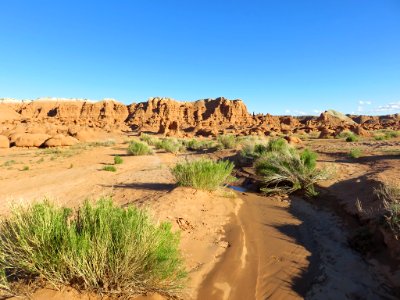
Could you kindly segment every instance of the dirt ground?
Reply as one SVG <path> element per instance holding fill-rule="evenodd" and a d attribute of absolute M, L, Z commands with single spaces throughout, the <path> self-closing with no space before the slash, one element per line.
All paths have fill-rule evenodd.
<path fill-rule="evenodd" d="M 159 152 L 151 156 L 127 156 L 122 139 L 115 145 L 92 147 L 72 151 L 66 147 L 59 151 L 13 148 L 0 150 L 0 214 L 7 214 L 11 203 L 28 203 L 46 197 L 60 204 L 75 207 L 87 198 L 94 199 L 103 196 L 112 196 L 115 201 L 123 206 L 134 203 L 149 210 L 156 220 L 170 220 L 176 230 L 182 230 L 181 247 L 186 261 L 190 279 L 182 298 L 189 299 L 396 299 L 396 287 L 400 286 L 400 272 L 393 260 L 386 258 L 384 251 L 368 256 L 363 256 L 349 247 L 348 238 L 351 233 L 350 227 L 355 221 L 349 220 L 348 215 L 367 220 L 379 206 L 373 194 L 373 188 L 383 180 L 388 179 L 398 180 L 400 173 L 400 141 L 367 141 L 355 143 L 348 143 L 338 140 L 312 140 L 305 144 L 318 152 L 320 164 L 335 168 L 334 176 L 321 184 L 322 192 L 317 204 L 295 197 L 288 198 L 267 197 L 247 191 L 235 192 L 225 189 L 210 193 L 175 186 L 169 168 L 185 156 Z M 72 289 L 67 288 L 61 292 L 45 289 L 36 292 L 32 299 L 96 299 L 94 296 L 80 294 Z M 124 160 L 115 173 L 103 171 L 103 165 L 112 164 L 114 155 L 120 155 Z M 349 157 L 347 152 L 356 147 L 362 149 L 363 157 L 355 159 Z M 358 213 L 356 205 L 357 198 L 361 202 L 367 213 L 363 216 Z M 137 299 L 163 299 L 158 295 L 147 295 Z"/>

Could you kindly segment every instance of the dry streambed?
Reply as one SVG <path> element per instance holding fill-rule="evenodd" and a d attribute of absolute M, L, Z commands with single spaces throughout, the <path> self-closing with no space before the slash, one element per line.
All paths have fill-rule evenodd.
<path fill-rule="evenodd" d="M 183 299 L 328 299 L 393 299 L 390 288 L 377 270 L 347 246 L 346 232 L 339 220 L 330 213 L 316 208 L 301 199 L 292 199 L 291 204 L 281 201 L 277 198 L 268 198 L 249 193 L 237 193 L 237 198 L 226 197 L 230 194 L 219 191 L 211 193 L 184 188 L 175 188 L 172 177 L 168 169 L 178 159 L 174 155 L 162 153 L 153 156 L 135 157 L 123 157 L 124 162 L 115 173 L 100 171 L 103 165 L 112 162 L 113 155 L 126 153 L 121 145 L 114 147 L 97 148 L 69 157 L 52 160 L 45 156 L 42 162 L 36 164 L 25 173 L 17 168 L 5 169 L 0 180 L 2 199 L 10 198 L 30 201 L 48 195 L 60 202 L 72 206 L 79 204 L 85 196 L 96 197 L 107 194 L 123 206 L 134 202 L 148 208 L 158 220 L 171 220 L 175 228 L 182 231 L 182 247 L 190 277 Z M 94 299 L 93 296 L 79 294 L 69 289 L 59 292 L 40 290 L 34 295 L 34 299 Z M 41 160 L 33 150 L 15 153 L 11 149 L 0 153 L 4 162 L 13 158 L 26 165 L 34 157 Z M 151 295 L 143 299 L 161 299 L 159 295 Z M 0 206 L 5 211 L 6 203 L 2 202 Z"/>

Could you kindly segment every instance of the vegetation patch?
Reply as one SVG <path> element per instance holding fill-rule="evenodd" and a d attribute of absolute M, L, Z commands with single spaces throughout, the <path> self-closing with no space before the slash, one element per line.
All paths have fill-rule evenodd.
<path fill-rule="evenodd" d="M 317 154 L 307 149 L 301 152 L 288 146 L 286 148 L 272 147 L 255 162 L 256 172 L 263 177 L 263 181 L 265 185 L 261 190 L 267 194 L 276 193 L 290 194 L 298 190 L 304 190 L 307 196 L 313 196 L 318 195 L 314 188 L 315 183 L 328 177 L 328 173 L 325 169 L 321 170 L 316 168 L 316 164 Z M 276 151 L 271 149 L 281 149 Z"/>
<path fill-rule="evenodd" d="M 235 149 L 238 143 L 238 139 L 233 135 L 220 135 L 217 137 L 218 147 L 218 148 L 223 149 Z"/>
<path fill-rule="evenodd" d="M 175 178 L 178 185 L 192 187 L 204 190 L 215 190 L 220 187 L 233 181 L 234 179 L 231 175 L 234 166 L 232 162 L 228 161 L 220 161 L 216 162 L 209 159 L 198 159 L 200 160 L 186 161 L 178 164 L 171 170 Z"/>
<path fill-rule="evenodd" d="M 395 235 L 397 239 L 400 238 L 400 183 L 396 182 L 390 183 L 387 182 L 382 184 L 379 188 L 375 189 L 375 193 L 378 197 L 383 203 L 384 207 L 384 220 L 387 225 Z"/>
<path fill-rule="evenodd" d="M 140 136 L 140 140 L 147 143 L 148 145 L 155 146 L 159 140 L 157 137 L 154 137 L 148 134 L 146 134 L 142 133 Z"/>
<path fill-rule="evenodd" d="M 14 283 L 20 279 L 43 279 L 57 288 L 67 285 L 78 289 L 127 298 L 137 294 L 156 292 L 170 296 L 175 294 L 182 289 L 186 275 L 182 258 L 179 248 L 179 234 L 172 232 L 170 223 L 154 223 L 145 211 L 132 207 L 124 209 L 114 205 L 111 199 L 103 198 L 93 204 L 86 202 L 74 212 L 70 209 L 56 206 L 47 201 L 40 202 L 27 207 L 14 207 L 10 216 L 0 220 L 0 286 L 4 291 L 12 290 Z"/>
<path fill-rule="evenodd" d="M 348 135 L 345 140 L 347 141 L 345 142 L 357 142 L 359 139 L 360 138 L 356 135 L 352 133 L 348 134 Z"/>
<path fill-rule="evenodd" d="M 190 151 L 198 151 L 211 149 L 216 147 L 216 145 L 214 141 L 210 140 L 202 140 L 193 139 L 189 140 L 185 140 L 183 141 L 183 145 Z"/>
<path fill-rule="evenodd" d="M 363 154 L 362 150 L 358 148 L 354 148 L 356 149 L 352 149 L 349 153 L 349 157 L 354 158 L 358 158 L 362 156 Z"/>
<path fill-rule="evenodd" d="M 117 155 L 115 156 L 114 157 L 114 164 L 122 164 L 123 163 L 123 159 L 118 155 Z"/>
<path fill-rule="evenodd" d="M 179 140 L 165 138 L 163 139 L 158 141 L 155 145 L 156 149 L 162 149 L 166 151 L 167 152 L 173 153 L 177 153 L 181 151 L 184 151 L 185 149 L 181 142 L 177 141 Z"/>
<path fill-rule="evenodd" d="M 127 150 L 129 155 L 139 156 L 142 155 L 148 155 L 153 154 L 153 153 L 149 146 L 145 143 L 135 141 L 131 141 L 128 146 L 128 150 Z"/>
<path fill-rule="evenodd" d="M 103 171 L 116 172 L 117 170 L 115 166 L 111 165 L 107 165 L 102 168 Z"/>

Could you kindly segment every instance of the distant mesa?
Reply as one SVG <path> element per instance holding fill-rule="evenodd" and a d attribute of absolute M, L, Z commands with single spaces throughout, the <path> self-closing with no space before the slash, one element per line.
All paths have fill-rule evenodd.
<path fill-rule="evenodd" d="M 275 136 L 281 134 L 289 135 L 296 134 L 310 134 L 317 135 L 323 138 L 329 138 L 337 135 L 344 131 L 351 131 L 361 135 L 368 135 L 370 130 L 389 129 L 400 130 L 400 114 L 381 116 L 362 116 L 346 115 L 333 110 L 327 110 L 318 117 L 312 116 L 293 117 L 289 116 L 273 116 L 269 114 L 250 114 L 241 99 L 231 100 L 221 97 L 214 99 L 203 99 L 192 102 L 182 102 L 167 98 L 156 97 L 144 102 L 125 105 L 113 99 L 104 99 L 100 101 L 94 101 L 85 99 L 43 98 L 31 100 L 0 99 L 0 138 L 2 147 L 6 146 L 5 137 L 11 146 L 32 147 L 38 146 L 45 147 L 74 144 L 78 142 L 94 140 L 101 134 L 128 132 L 145 132 L 180 137 L 207 136 L 214 136 L 222 134 Z"/>

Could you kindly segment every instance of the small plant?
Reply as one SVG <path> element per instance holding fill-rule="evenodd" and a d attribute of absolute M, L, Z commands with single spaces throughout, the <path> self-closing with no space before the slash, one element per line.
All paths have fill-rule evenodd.
<path fill-rule="evenodd" d="M 128 154 L 136 156 L 145 155 L 149 155 L 153 153 L 152 151 L 146 143 L 131 141 L 128 146 Z"/>
<path fill-rule="evenodd" d="M 109 165 L 107 165 L 102 168 L 103 171 L 116 172 L 117 170 L 115 166 Z"/>
<path fill-rule="evenodd" d="M 356 135 L 352 133 L 350 134 L 346 137 L 346 142 L 357 142 L 359 139 L 360 138 Z"/>
<path fill-rule="evenodd" d="M 122 164 L 123 163 L 123 159 L 119 156 L 117 155 L 115 156 L 114 157 L 114 164 Z"/>
<path fill-rule="evenodd" d="M 356 149 L 352 149 L 349 153 L 349 157 L 353 158 L 357 158 L 361 157 L 363 153 L 361 149 L 355 148 Z"/>
<path fill-rule="evenodd" d="M 207 159 L 198 159 L 200 160 L 188 161 L 179 163 L 171 170 L 175 178 L 178 185 L 193 187 L 197 189 L 210 190 L 215 190 L 222 185 L 233 181 L 234 179 L 231 175 L 234 165 L 228 161 L 221 161 L 217 162 Z"/>
<path fill-rule="evenodd" d="M 187 149 L 188 150 L 193 151 L 197 151 L 210 149 L 215 147 L 215 142 L 210 140 L 205 140 L 203 141 L 195 139 L 190 139 L 192 140 L 184 141 L 183 140 L 183 144 Z"/>
<path fill-rule="evenodd" d="M 217 138 L 218 146 L 219 148 L 224 149 L 232 149 L 236 148 L 238 142 L 236 137 L 233 135 L 219 135 Z"/>
<path fill-rule="evenodd" d="M 177 153 L 183 150 L 184 148 L 182 144 L 179 141 L 171 139 L 166 138 L 157 142 L 155 146 L 157 150 L 158 149 L 162 149 L 166 151 L 167 152 L 173 153 Z"/>
<path fill-rule="evenodd" d="M 25 165 L 22 169 L 22 171 L 27 171 L 31 168 L 29 166 Z"/>
<path fill-rule="evenodd" d="M 318 193 L 315 191 L 314 184 L 320 180 L 326 179 L 328 175 L 326 170 L 322 170 L 316 169 L 316 161 L 317 155 L 313 152 L 307 149 L 300 153 L 292 148 L 291 149 L 278 151 L 272 151 L 268 152 L 262 156 L 256 161 L 255 166 L 257 173 L 263 176 L 263 181 L 266 187 L 260 189 L 267 194 L 276 193 L 284 193 L 289 194 L 299 190 L 304 190 L 307 196 L 314 196 Z"/>
<path fill-rule="evenodd" d="M 103 295 L 131 298 L 136 295 L 153 291 L 168 296 L 173 296 L 181 290 L 185 282 L 186 273 L 179 247 L 179 234 L 172 232 L 170 222 L 155 223 L 146 212 L 132 206 L 125 209 L 116 206 L 111 199 L 103 198 L 92 204 L 87 201 L 74 212 L 68 208 L 55 206 L 48 201 L 40 202 L 27 207 L 18 206 L 13 208 L 10 216 L 0 220 L 0 289 L 5 289 L 19 278 L 39 279 L 44 280 L 59 289 L 64 286 L 74 286 L 82 290 L 93 291 Z"/>
<path fill-rule="evenodd" d="M 17 163 L 15 160 L 9 160 L 5 162 L 4 162 L 2 166 L 7 167 L 11 166 Z"/>
<path fill-rule="evenodd" d="M 151 135 L 147 134 L 142 133 L 140 136 L 140 140 L 147 143 L 148 145 L 155 146 L 159 140 L 158 138 L 150 136 Z"/>
<path fill-rule="evenodd" d="M 384 218 L 388 226 L 392 231 L 397 239 L 400 237 L 400 183 L 383 183 L 379 188 L 375 189 L 375 193 L 378 197 L 383 202 L 384 208 Z"/>

